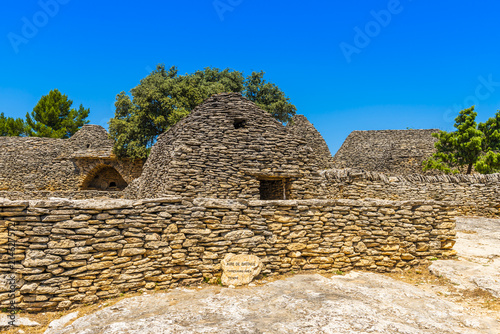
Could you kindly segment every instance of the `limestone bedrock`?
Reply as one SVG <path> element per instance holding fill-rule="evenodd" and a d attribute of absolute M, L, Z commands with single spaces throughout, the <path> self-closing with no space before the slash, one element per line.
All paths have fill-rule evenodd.
<path fill-rule="evenodd" d="M 223 285 L 228 286 L 232 285 L 237 286 L 249 284 L 261 271 L 263 266 L 262 261 L 257 256 L 251 255 L 238 255 L 229 253 L 225 256 L 221 263 L 223 271 L 221 280 Z"/>

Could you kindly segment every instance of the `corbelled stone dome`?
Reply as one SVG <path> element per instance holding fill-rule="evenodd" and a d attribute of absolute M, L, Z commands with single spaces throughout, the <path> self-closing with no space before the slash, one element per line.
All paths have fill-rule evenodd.
<path fill-rule="evenodd" d="M 262 110 L 238 93 L 222 93 L 211 97 L 194 109 L 192 113 L 179 122 L 168 131 L 160 136 L 152 149 L 141 176 L 129 190 L 135 197 L 144 198 L 176 195 L 221 198 L 245 198 L 254 199 L 313 198 L 309 185 L 317 179 L 318 164 L 314 151 L 303 137 L 295 134 L 276 120 L 267 112 Z"/>

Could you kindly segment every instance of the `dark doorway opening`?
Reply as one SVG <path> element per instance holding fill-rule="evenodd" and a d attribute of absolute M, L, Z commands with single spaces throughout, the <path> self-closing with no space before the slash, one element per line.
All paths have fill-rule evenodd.
<path fill-rule="evenodd" d="M 260 184 L 259 190 L 260 192 L 260 200 L 283 200 L 290 199 L 290 180 L 282 178 L 284 179 L 263 179 L 259 180 Z"/>

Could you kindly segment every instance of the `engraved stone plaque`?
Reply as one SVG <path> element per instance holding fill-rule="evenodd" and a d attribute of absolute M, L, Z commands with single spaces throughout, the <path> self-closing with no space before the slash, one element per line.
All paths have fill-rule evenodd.
<path fill-rule="evenodd" d="M 232 285 L 236 286 L 248 284 L 259 274 L 263 266 L 262 261 L 257 256 L 249 255 L 243 255 L 227 254 L 221 262 L 223 272 L 221 280 L 223 285 L 227 286 Z"/>

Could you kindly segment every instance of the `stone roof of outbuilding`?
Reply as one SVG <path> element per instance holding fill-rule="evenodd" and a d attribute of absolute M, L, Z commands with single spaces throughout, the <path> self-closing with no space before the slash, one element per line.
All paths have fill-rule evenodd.
<path fill-rule="evenodd" d="M 422 161 L 430 157 L 435 151 L 434 143 L 438 140 L 432 136 L 432 133 L 439 132 L 439 129 L 422 129 L 420 130 L 410 129 L 408 130 L 389 130 L 355 131 L 351 132 L 333 158 L 334 164 L 334 168 L 352 168 L 394 174 L 406 174 L 417 173 L 422 174 Z"/>
<path fill-rule="evenodd" d="M 138 197 L 157 197 L 177 194 L 225 198 L 245 198 L 247 190 L 254 195 L 258 188 L 253 181 L 260 177 L 302 177 L 318 170 L 318 163 L 314 157 L 314 152 L 302 136 L 297 136 L 275 119 L 267 112 L 262 110 L 238 93 L 223 93 L 212 96 L 197 107 L 191 113 L 158 138 L 144 167 L 142 175 L 135 185 Z"/>
<path fill-rule="evenodd" d="M 318 161 L 318 163 L 321 169 L 326 169 L 331 168 L 333 160 L 329 149 L 324 139 L 319 132 L 309 120 L 303 115 L 295 115 L 292 120 L 291 124 L 288 124 L 288 128 L 294 135 L 303 137 L 309 144 L 313 150 Z"/>
<path fill-rule="evenodd" d="M 96 125 L 85 125 L 70 138 L 65 139 L 30 137 L 0 137 L 0 189 L 21 190 L 31 187 L 35 189 L 64 189 L 77 182 L 78 172 L 73 159 L 87 159 L 91 160 L 110 159 L 114 158 L 112 153 L 113 141 L 108 138 L 108 134 L 103 127 Z"/>
<path fill-rule="evenodd" d="M 107 131 L 101 126 L 88 124 L 90 125 L 85 125 L 72 136 L 68 141 L 68 145 L 70 145 L 72 149 L 70 156 L 72 158 L 89 158 L 100 159 L 113 158 L 115 157 L 112 152 L 114 141 L 110 139 Z"/>

